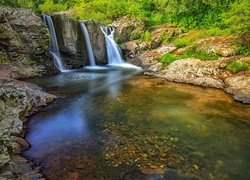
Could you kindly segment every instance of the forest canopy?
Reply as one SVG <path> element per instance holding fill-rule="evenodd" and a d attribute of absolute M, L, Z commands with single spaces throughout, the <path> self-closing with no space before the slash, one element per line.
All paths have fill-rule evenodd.
<path fill-rule="evenodd" d="M 117 1 L 111 0 L 10 0 L 0 0 L 0 5 L 3 6 L 31 8 L 36 12 L 49 14 L 61 11 L 69 11 L 72 15 L 78 19 L 95 19 L 100 21 L 105 24 L 107 24 L 120 17 L 126 15 L 134 16 L 144 21 L 148 26 L 165 23 L 172 23 L 181 26 L 185 28 L 208 29 L 214 28 L 227 29 L 231 30 L 231 32 L 236 34 L 243 43 L 249 46 L 250 18 L 250 0 L 121 0 Z"/>

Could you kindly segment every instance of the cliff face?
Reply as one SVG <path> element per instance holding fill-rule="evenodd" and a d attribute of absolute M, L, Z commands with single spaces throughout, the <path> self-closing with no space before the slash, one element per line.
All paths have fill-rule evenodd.
<path fill-rule="evenodd" d="M 107 58 L 106 49 L 105 38 L 100 28 L 100 23 L 97 21 L 93 20 L 89 20 L 84 22 L 89 32 L 89 34 L 92 46 L 94 52 L 94 56 L 96 60 L 97 64 L 107 64 Z"/>
<path fill-rule="evenodd" d="M 9 67 L 19 67 L 17 73 L 21 77 L 27 77 L 29 73 L 26 73 L 26 67 L 29 67 L 29 71 L 33 71 L 30 76 L 42 74 L 47 73 L 54 70 L 53 60 L 46 56 L 46 52 L 48 47 L 49 41 L 49 33 L 47 28 L 40 17 L 34 14 L 31 10 L 25 9 L 20 9 L 0 8 L 0 64 L 3 64 Z M 30 70 L 31 67 L 34 70 Z"/>
<path fill-rule="evenodd" d="M 83 33 L 80 27 L 80 22 L 72 18 L 71 18 L 64 14 L 57 14 L 52 16 L 57 36 L 60 51 L 65 63 L 72 68 L 78 68 L 84 65 L 88 65 L 89 63 L 87 55 L 86 45 Z M 89 34 L 92 46 L 94 52 L 94 56 L 96 60 L 96 64 L 106 64 L 107 61 L 106 56 L 105 39 L 103 34 L 100 29 L 100 24 L 96 21 L 91 20 L 84 22 L 87 27 Z"/>

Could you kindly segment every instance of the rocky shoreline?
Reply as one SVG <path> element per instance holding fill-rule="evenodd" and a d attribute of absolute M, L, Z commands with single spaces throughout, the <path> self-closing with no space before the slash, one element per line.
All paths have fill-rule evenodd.
<path fill-rule="evenodd" d="M 134 33 L 141 34 L 145 33 L 145 27 L 140 20 L 132 18 L 124 17 L 111 24 L 117 28 L 117 34 L 120 43 L 123 48 L 124 55 L 128 61 L 136 65 L 143 67 L 145 75 L 148 75 L 163 78 L 169 81 L 181 83 L 190 84 L 206 87 L 210 87 L 220 89 L 232 95 L 235 100 L 243 103 L 250 104 L 250 69 L 245 70 L 235 73 L 232 72 L 227 69 L 228 64 L 234 62 L 247 64 L 250 68 L 250 57 L 248 56 L 237 55 L 237 47 L 230 36 L 206 36 L 198 39 L 185 47 L 179 48 L 167 39 L 174 39 L 180 37 L 190 38 L 188 37 L 193 35 L 189 33 L 183 33 L 182 29 L 168 24 L 159 25 L 148 29 L 148 33 L 150 33 L 150 39 L 146 40 L 133 40 Z M 196 53 L 200 53 L 208 57 L 216 56 L 219 59 L 213 60 L 196 58 L 189 54 L 184 57 L 167 64 L 160 62 L 160 59 L 165 55 L 169 55 L 173 57 L 184 54 L 190 51 L 190 49 Z M 128 36 L 132 37 L 124 40 L 124 36 Z M 135 23 L 135 26 L 130 25 Z"/>
<path fill-rule="evenodd" d="M 248 71 L 241 72 L 237 74 L 234 74 L 228 71 L 225 71 L 224 66 L 229 62 L 227 61 L 232 61 L 232 58 L 222 58 L 218 60 L 214 61 L 209 61 L 204 62 L 199 59 L 191 58 L 187 58 L 189 59 L 184 59 L 178 60 L 172 63 L 168 66 L 162 70 L 159 70 L 159 67 L 163 67 L 161 63 L 158 63 L 149 67 L 148 71 L 144 73 L 144 74 L 153 76 L 163 78 L 169 81 L 181 83 L 190 84 L 206 87 L 210 87 L 214 88 L 221 89 L 227 93 L 232 95 L 235 100 L 246 104 L 250 104 L 250 72 Z M 246 62 L 250 62 L 250 58 L 241 57 L 237 57 L 239 61 Z"/>
<path fill-rule="evenodd" d="M 14 179 L 19 178 L 23 179 L 32 178 L 39 179 L 36 177 L 43 177 L 39 172 L 40 168 L 31 162 L 22 157 L 20 154 L 22 151 L 27 150 L 30 146 L 28 142 L 24 139 L 25 131 L 25 127 L 24 123 L 28 120 L 28 117 L 37 112 L 41 108 L 53 101 L 57 97 L 44 92 L 36 85 L 12 79 L 2 79 L 1 77 L 0 82 L 1 87 L 0 90 L 0 119 L 1 117 L 0 126 L 0 141 L 1 145 L 0 150 L 1 153 L 0 158 L 0 178 L 5 179 Z"/>

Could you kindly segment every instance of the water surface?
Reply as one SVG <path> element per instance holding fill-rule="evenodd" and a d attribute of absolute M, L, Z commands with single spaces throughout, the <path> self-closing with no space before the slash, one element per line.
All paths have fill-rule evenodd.
<path fill-rule="evenodd" d="M 248 179 L 250 175 L 250 135 L 249 128 L 250 106 L 235 102 L 230 96 L 219 90 L 188 85 L 172 83 L 161 79 L 137 75 L 135 70 L 126 70 L 114 69 L 112 70 L 86 71 L 77 71 L 44 78 L 33 79 L 29 81 L 35 83 L 47 91 L 58 96 L 58 100 L 33 117 L 28 125 L 29 131 L 26 138 L 32 145 L 30 149 L 24 153 L 26 157 L 40 163 L 44 167 L 43 172 L 48 179 L 200 179 Z"/>

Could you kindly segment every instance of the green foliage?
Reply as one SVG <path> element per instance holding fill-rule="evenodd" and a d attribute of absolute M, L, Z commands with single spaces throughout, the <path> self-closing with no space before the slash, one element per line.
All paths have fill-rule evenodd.
<path fill-rule="evenodd" d="M 0 6 L 23 7 L 33 8 L 35 12 L 46 13 L 52 13 L 66 10 L 70 10 L 71 14 L 79 20 L 84 19 L 95 19 L 104 24 L 108 24 L 121 16 L 128 15 L 139 18 L 144 21 L 147 26 L 165 23 L 172 23 L 188 29 L 210 29 L 207 31 L 196 32 L 188 37 L 183 36 L 174 40 L 174 44 L 178 47 L 184 47 L 201 37 L 210 35 L 215 36 L 228 34 L 228 30 L 236 35 L 239 42 L 249 48 L 250 44 L 250 0 L 180 0 L 121 0 L 117 1 L 109 0 L 0 0 Z M 149 40 L 149 32 L 146 34 L 142 35 L 145 40 Z M 137 39 L 140 35 L 136 34 L 131 39 Z"/>
<path fill-rule="evenodd" d="M 179 59 L 174 55 L 170 54 L 167 54 L 163 55 L 160 59 L 159 57 L 158 61 L 166 65 L 170 64 L 176 60 Z"/>
<path fill-rule="evenodd" d="M 237 51 L 237 54 L 248 56 L 250 56 L 250 50 L 246 45 L 242 45 Z"/>
<path fill-rule="evenodd" d="M 55 3 L 54 4 L 53 0 L 45 0 L 44 4 L 42 4 L 38 7 L 41 12 L 46 13 L 50 13 L 62 11 L 66 10 L 67 6 L 66 8 L 66 5 Z"/>
<path fill-rule="evenodd" d="M 234 73 L 237 73 L 241 71 L 250 70 L 250 65 L 248 63 L 236 61 L 232 61 L 234 62 L 229 63 L 226 68 L 228 70 Z"/>
<path fill-rule="evenodd" d="M 179 56 L 183 58 L 183 56 L 186 57 L 191 57 L 203 60 L 216 60 L 220 57 L 215 55 L 210 55 L 200 52 L 186 52 L 188 53 L 183 54 L 185 55 Z"/>
<path fill-rule="evenodd" d="M 0 6 L 7 6 L 17 8 L 30 8 L 34 7 L 35 0 L 34 1 L 30 0 L 0 0 Z"/>
<path fill-rule="evenodd" d="M 229 11 L 222 14 L 224 22 L 230 30 L 231 32 L 235 34 L 239 42 L 244 45 L 248 46 L 248 49 L 250 49 L 250 1 L 248 0 L 240 0 L 235 2 L 230 5 L 230 9 Z"/>
<path fill-rule="evenodd" d="M 208 35 L 208 32 L 204 30 L 193 30 L 189 32 L 190 33 L 185 34 L 178 38 L 173 41 L 173 44 L 177 47 L 181 48 L 191 44 L 192 43 L 198 39 L 204 37 Z"/>
<path fill-rule="evenodd" d="M 150 41 L 151 37 L 151 34 L 148 30 L 144 32 L 141 36 L 140 40 L 143 41 Z"/>
<path fill-rule="evenodd" d="M 173 40 L 173 44 L 177 47 L 181 48 L 192 44 L 192 43 L 201 38 L 208 36 L 217 36 L 226 35 L 230 33 L 226 30 L 222 30 L 218 28 L 212 28 L 208 30 L 192 30 L 187 33 L 182 35 L 183 36 L 176 38 L 177 39 Z"/>
<path fill-rule="evenodd" d="M 166 65 L 167 65 L 175 61 L 176 60 L 190 58 L 196 58 L 202 60 L 216 60 L 220 57 L 218 56 L 212 55 L 208 55 L 204 53 L 195 51 L 195 49 L 192 49 L 188 51 L 181 55 L 166 54 L 162 56 L 163 57 L 156 59 L 160 62 Z"/>

